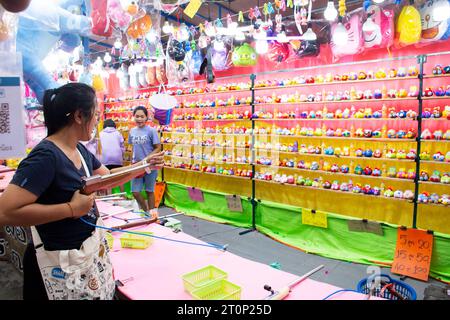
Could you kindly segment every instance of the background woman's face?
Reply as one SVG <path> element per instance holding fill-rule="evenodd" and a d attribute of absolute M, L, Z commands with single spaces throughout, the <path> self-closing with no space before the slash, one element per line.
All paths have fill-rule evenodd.
<path fill-rule="evenodd" d="M 147 122 L 148 118 L 142 110 L 138 110 L 134 115 L 134 118 L 136 123 L 138 127 L 142 127 L 145 126 L 146 122 Z"/>

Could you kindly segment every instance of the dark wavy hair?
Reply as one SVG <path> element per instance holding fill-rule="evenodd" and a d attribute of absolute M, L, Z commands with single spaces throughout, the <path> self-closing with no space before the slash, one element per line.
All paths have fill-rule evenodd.
<path fill-rule="evenodd" d="M 45 124 L 47 128 L 48 135 L 51 135 L 59 131 L 73 122 L 75 112 L 79 110 L 86 122 L 90 121 L 94 115 L 96 104 L 96 97 L 95 90 L 90 86 L 83 83 L 69 83 L 67 84 L 55 89 L 50 89 L 45 91 L 43 105 Z"/>

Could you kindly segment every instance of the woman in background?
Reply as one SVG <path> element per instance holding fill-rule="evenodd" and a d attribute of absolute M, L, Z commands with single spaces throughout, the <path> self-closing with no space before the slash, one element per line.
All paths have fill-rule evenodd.
<path fill-rule="evenodd" d="M 148 110 L 143 106 L 138 106 L 134 109 L 133 114 L 136 126 L 130 130 L 128 142 L 133 146 L 133 151 L 132 162 L 135 163 L 141 161 L 152 154 L 161 153 L 161 145 L 158 133 L 156 129 L 151 127 L 146 124 L 149 119 L 148 114 Z M 141 209 L 147 212 L 155 208 L 155 203 L 154 192 L 158 170 L 152 170 L 149 174 L 148 172 L 142 177 L 133 179 L 131 183 L 132 192 Z M 144 187 L 148 197 L 147 204 L 141 194 L 141 193 Z"/>
<path fill-rule="evenodd" d="M 110 170 L 122 167 L 123 165 L 124 152 L 125 150 L 124 143 L 124 139 L 122 135 L 116 128 L 115 122 L 111 119 L 105 120 L 103 125 L 104 129 L 100 133 L 100 143 L 102 147 L 102 154 L 101 159 L 102 164 L 106 166 Z M 124 192 L 124 188 L 122 184 L 119 191 Z"/>

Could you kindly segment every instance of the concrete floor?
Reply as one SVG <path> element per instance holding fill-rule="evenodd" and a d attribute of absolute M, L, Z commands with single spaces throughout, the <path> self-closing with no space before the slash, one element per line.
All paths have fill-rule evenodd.
<path fill-rule="evenodd" d="M 238 234 L 246 229 L 215 223 L 192 217 L 180 215 L 175 218 L 182 222 L 183 232 L 206 242 L 221 244 L 228 244 L 227 250 L 234 254 L 244 257 L 251 260 L 270 265 L 276 262 L 281 270 L 298 275 L 302 275 L 322 264 L 326 267 L 310 277 L 312 279 L 331 284 L 342 288 L 355 290 L 358 282 L 368 276 L 367 269 L 369 265 L 356 264 L 327 258 L 312 254 L 305 253 L 280 243 L 258 232 L 251 232 L 244 235 Z M 0 261 L 0 300 L 22 300 L 22 275 L 9 263 Z M 404 281 L 413 287 L 416 291 L 418 300 L 423 299 L 424 290 L 428 285 L 433 284 L 443 287 L 442 283 L 430 278 L 428 282 L 418 281 L 407 277 Z M 171 208 L 160 208 L 160 216 L 175 213 Z M 391 274 L 389 268 L 381 268 L 381 272 L 389 275 L 395 279 L 399 279 L 398 275 Z"/>

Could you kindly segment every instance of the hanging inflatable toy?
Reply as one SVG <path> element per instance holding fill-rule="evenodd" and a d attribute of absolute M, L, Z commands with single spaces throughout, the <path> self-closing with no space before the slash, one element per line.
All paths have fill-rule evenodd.
<path fill-rule="evenodd" d="M 150 16 L 146 14 L 142 17 L 132 22 L 129 26 L 127 30 L 127 35 L 133 39 L 143 38 L 151 29 L 152 27 L 152 20 Z"/>
<path fill-rule="evenodd" d="M 212 47 L 211 51 L 212 59 L 211 61 L 213 69 L 217 71 L 222 71 L 226 70 L 230 68 L 230 56 L 229 52 L 225 43 L 222 39 L 216 39 Z"/>
<path fill-rule="evenodd" d="M 362 29 L 364 41 L 364 48 L 384 48 L 392 46 L 394 39 L 394 11 L 392 7 L 388 6 L 383 8 L 379 6 L 375 5 L 371 5 L 366 10 L 368 17 L 365 23 L 363 24 Z"/>
<path fill-rule="evenodd" d="M 450 13 L 450 0 L 426 0 L 419 8 L 421 19 L 421 26 L 422 30 L 420 42 L 430 42 L 440 40 L 445 40 L 449 38 L 450 34 L 450 20 L 446 19 L 442 21 L 434 16 L 437 10 L 445 10 Z"/>
<path fill-rule="evenodd" d="M 269 49 L 267 53 L 267 57 L 269 61 L 277 63 L 280 63 L 285 61 L 288 59 L 290 51 L 289 44 L 287 43 L 281 43 L 277 41 L 272 41 L 269 45 Z"/>
<path fill-rule="evenodd" d="M 204 58 L 201 52 L 194 41 L 192 41 L 191 44 L 191 48 L 193 52 L 192 55 L 192 57 L 193 71 L 195 75 L 199 75 L 200 69 L 201 66 Z"/>
<path fill-rule="evenodd" d="M 421 35 L 422 30 L 421 17 L 419 11 L 411 4 L 403 7 L 398 17 L 396 27 L 396 42 L 400 47 L 410 45 L 419 42 Z"/>
<path fill-rule="evenodd" d="M 346 30 L 347 36 L 347 41 L 338 43 L 335 42 L 337 32 L 340 32 L 339 27 L 340 22 L 334 23 L 331 28 L 331 33 L 332 37 L 331 46 L 333 56 L 336 60 L 344 56 L 350 55 L 354 55 L 359 53 L 363 51 L 364 44 L 362 36 L 362 12 L 360 11 L 353 14 L 342 19 L 342 24 Z"/>
<path fill-rule="evenodd" d="M 244 43 L 244 44 L 236 48 L 233 52 L 232 57 L 232 61 L 234 66 L 252 66 L 256 65 L 257 61 L 257 54 L 254 48 L 251 47 L 248 43 Z"/>

